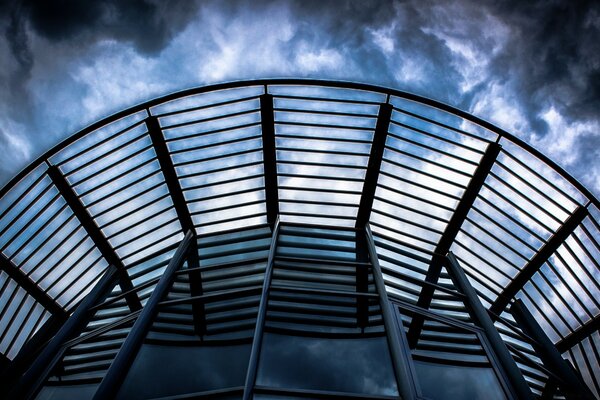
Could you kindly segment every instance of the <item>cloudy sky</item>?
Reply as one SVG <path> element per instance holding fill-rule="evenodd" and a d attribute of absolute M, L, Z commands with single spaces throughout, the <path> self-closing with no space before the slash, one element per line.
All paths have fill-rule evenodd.
<path fill-rule="evenodd" d="M 75 0 L 21 1 L 0 0 L 0 185 L 52 145 L 94 121 L 139 102 L 182 89 L 218 82 L 269 77 L 299 77 L 350 80 L 397 88 L 440 100 L 480 116 L 519 136 L 552 158 L 600 196 L 600 1 L 461 1 L 453 2 L 420 0 L 396 1 L 207 1 L 113 0 L 84 2 Z"/>

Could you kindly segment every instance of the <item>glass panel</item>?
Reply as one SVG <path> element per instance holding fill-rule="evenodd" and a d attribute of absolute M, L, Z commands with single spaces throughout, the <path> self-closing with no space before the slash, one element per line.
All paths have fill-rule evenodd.
<path fill-rule="evenodd" d="M 415 343 L 411 343 L 411 353 L 418 383 L 424 396 L 431 399 L 474 399 L 499 400 L 507 398 L 497 375 L 487 355 L 486 350 L 477 331 L 465 328 L 407 310 L 402 308 L 400 317 L 407 333 L 412 318 L 419 317 L 424 319 L 423 326 Z"/>
<path fill-rule="evenodd" d="M 140 350 L 126 380 L 121 389 L 117 398 L 124 399 L 141 399 L 207 391 L 220 388 L 243 386 L 251 348 L 251 343 L 215 345 L 209 342 L 203 343 L 199 341 L 188 343 L 172 341 L 161 345 L 145 343 Z"/>
<path fill-rule="evenodd" d="M 256 385 L 289 388 L 341 391 L 355 393 L 393 395 L 398 395 L 386 340 L 385 337 L 334 338 L 304 337 L 265 333 L 263 342 Z"/>

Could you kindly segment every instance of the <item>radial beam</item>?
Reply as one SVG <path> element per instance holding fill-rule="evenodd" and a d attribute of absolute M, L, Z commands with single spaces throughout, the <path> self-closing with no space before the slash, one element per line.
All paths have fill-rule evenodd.
<path fill-rule="evenodd" d="M 152 142 L 172 201 L 180 223 L 183 232 L 192 232 L 195 240 L 195 228 L 180 182 L 160 125 L 158 118 L 154 116 L 149 116 L 145 122 Z M 197 251 L 196 254 L 190 254 L 189 259 L 191 272 L 189 274 L 191 296 L 194 297 L 202 295 L 202 288 L 201 273 L 199 269 L 199 261 Z M 195 301 L 192 304 L 195 332 L 201 337 L 205 332 L 205 312 L 203 303 Z M 149 110 L 146 111 L 150 114 Z"/>
<path fill-rule="evenodd" d="M 263 151 L 263 159 L 265 179 L 265 188 L 267 215 L 267 222 L 273 227 L 279 214 L 278 182 L 277 177 L 276 152 L 275 136 L 273 96 L 269 94 L 260 95 L 260 108 L 262 135 Z"/>
<path fill-rule="evenodd" d="M 360 202 L 355 225 L 356 229 L 363 229 L 365 225 L 368 221 L 371 213 L 375 193 L 380 170 L 392 113 L 393 109 L 392 105 L 388 103 L 382 103 L 380 106 L 372 144 L 371 148 Z"/>
<path fill-rule="evenodd" d="M 543 265 L 555 252 L 559 247 L 574 231 L 588 214 L 586 208 L 579 206 L 565 222 L 555 233 L 529 261 L 505 288 L 490 308 L 491 312 L 496 315 L 500 315 L 505 309 L 514 297 L 524 286 L 540 269 Z"/>
<path fill-rule="evenodd" d="M 497 143 L 490 143 L 487 148 L 449 222 L 436 247 L 426 275 L 425 281 L 432 284 L 423 286 L 417 302 L 417 306 L 426 309 L 430 307 L 433 296 L 442 268 L 442 260 L 440 256 L 446 255 L 450 250 L 451 246 L 459 232 L 483 185 L 485 180 L 494 164 L 502 147 Z M 424 321 L 423 317 L 419 313 L 411 322 L 407 336 L 410 346 L 414 347 L 420 335 Z"/>
<path fill-rule="evenodd" d="M 122 261 L 108 241 L 79 198 L 60 171 L 56 166 L 50 165 L 47 171 L 49 176 L 68 205 L 74 213 L 85 230 L 106 261 L 110 264 L 116 267 L 120 277 L 119 282 L 121 288 L 124 293 L 127 293 L 126 298 L 128 305 L 132 311 L 138 310 L 142 308 L 141 303 L 137 295 L 133 290 L 133 285 L 124 265 Z"/>
<path fill-rule="evenodd" d="M 562 356 L 558 349 L 556 348 L 521 300 L 517 299 L 510 307 L 510 311 L 523 332 L 533 339 L 532 345 L 536 351 L 536 355 L 540 358 L 545 366 L 556 374 L 560 380 L 557 382 L 563 393 L 567 399 L 595 399 L 587 386 L 569 365 L 567 361 Z"/>
<path fill-rule="evenodd" d="M 172 160 L 157 117 L 153 116 L 149 116 L 145 122 L 152 142 L 168 189 L 183 232 L 190 231 L 195 232 L 193 221 L 190 213 Z"/>
<path fill-rule="evenodd" d="M 10 260 L 5 255 L 0 253 L 0 269 L 8 274 L 8 276 L 12 279 L 30 295 L 47 310 L 55 316 L 63 320 L 68 317 L 68 313 L 51 297 L 36 284 L 20 269 Z"/>

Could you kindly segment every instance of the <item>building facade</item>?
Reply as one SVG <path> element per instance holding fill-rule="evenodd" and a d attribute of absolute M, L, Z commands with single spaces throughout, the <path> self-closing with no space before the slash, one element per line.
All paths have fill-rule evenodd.
<path fill-rule="evenodd" d="M 403 92 L 361 84 L 300 80 L 267 80 L 218 85 L 176 93 L 124 110 L 79 132 L 43 155 L 0 191 L 0 352 L 2 356 L 2 392 L 7 398 L 56 399 L 349 399 L 457 399 L 598 398 L 600 391 L 600 201 L 553 162 L 506 131 L 450 106 Z"/>

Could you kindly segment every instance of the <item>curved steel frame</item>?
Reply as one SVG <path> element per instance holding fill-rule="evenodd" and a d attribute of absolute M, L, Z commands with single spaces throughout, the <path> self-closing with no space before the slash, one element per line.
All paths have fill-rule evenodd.
<path fill-rule="evenodd" d="M 40 156 L 0 190 L 0 220 L 2 291 L 6 296 L 0 342 L 10 341 L 5 352 L 5 378 L 27 366 L 29 358 L 18 350 L 39 330 L 38 335 L 52 335 L 77 304 L 109 264 L 117 268 L 122 298 L 132 313 L 142 308 L 140 290 L 155 281 L 138 282 L 132 266 L 151 256 L 146 249 L 171 248 L 184 232 L 194 231 L 200 239 L 208 234 L 196 230 L 212 226 L 211 217 L 225 226 L 241 217 L 235 214 L 219 219 L 212 214 L 238 212 L 231 199 L 258 191 L 264 194 L 241 204 L 250 210 L 243 218 L 273 227 L 279 215 L 289 223 L 301 223 L 311 212 L 303 212 L 299 207 L 324 211 L 312 213 L 315 218 L 361 229 L 371 222 L 375 248 L 383 252 L 381 269 L 390 295 L 425 309 L 440 307 L 440 291 L 447 289 L 448 269 L 440 260 L 453 250 L 501 334 L 514 339 L 517 334 L 529 350 L 507 344 L 517 363 L 531 367 L 531 354 L 541 351 L 539 346 L 531 346 L 506 308 L 515 298 L 524 297 L 533 313 L 556 332 L 553 344 L 571 360 L 597 393 L 600 387 L 593 365 L 600 365 L 598 350 L 588 355 L 584 348 L 600 346 L 598 334 L 600 282 L 595 278 L 600 270 L 600 201 L 555 163 L 518 138 L 489 123 L 446 104 L 412 94 L 371 85 L 334 81 L 278 79 L 234 82 L 191 89 L 167 95 L 124 110 L 87 127 Z M 111 196 L 94 194 L 115 184 L 133 188 L 149 176 L 160 176 L 162 180 L 143 191 L 164 190 L 157 200 L 135 206 L 125 201 L 96 209 Z M 161 217 L 157 230 L 180 224 L 163 236 L 144 242 L 145 232 L 118 242 L 130 227 L 115 228 L 102 219 L 115 218 L 118 224 L 157 206 L 163 200 L 170 204 L 138 221 L 140 226 Z M 231 164 L 259 151 L 262 158 L 241 163 L 254 172 L 213 182 L 205 174 L 233 171 L 226 162 L 205 172 L 181 172 L 195 163 L 232 158 Z M 144 178 L 122 182 L 129 172 L 125 168 L 105 183 L 100 176 L 115 167 L 101 162 L 131 148 L 135 150 L 114 162 L 125 167 L 130 160 L 146 158 L 138 169 L 158 163 L 158 168 Z M 160 112 L 166 104 L 205 95 L 253 88 L 252 93 L 179 108 Z M 70 213 L 59 229 L 73 223 L 77 226 L 59 243 L 51 236 L 38 240 L 61 212 Z M 60 256 L 57 249 L 77 238 L 76 250 L 87 244 L 87 251 L 75 260 L 66 253 L 45 273 L 38 267 Z M 88 276 L 67 300 L 61 299 L 73 286 L 57 290 L 50 277 L 77 274 L 76 281 Z M 416 341 L 424 321 L 414 317 L 407 332 L 408 344 Z M 202 142 L 200 136 L 248 130 L 211 144 Z M 97 133 L 106 127 L 137 114 L 141 115 L 115 132 Z M 54 249 L 36 259 L 38 250 L 26 250 L 37 242 L 40 247 L 55 245 Z M 219 194 L 216 186 L 229 184 L 250 187 Z M 222 199 L 223 203 L 207 210 L 190 204 Z M 488 269 L 482 257 L 513 268 Z M 10 323 L 24 317 L 20 327 L 9 341 Z M 92 144 L 77 148 L 79 140 L 98 135 Z M 218 127 L 218 122 L 240 117 L 240 123 Z M 320 180 L 336 185 L 332 188 L 305 182 Z M 328 216 L 332 210 L 346 207 L 353 211 Z M 302 172 L 304 168 L 327 172 L 330 176 Z M 293 156 L 293 152 L 315 156 L 307 161 Z M 60 209 L 48 220 L 41 217 L 59 205 Z M 201 276 L 190 278 L 201 293 Z M 38 319 L 31 327 L 24 322 L 36 313 Z M 127 253 L 127 248 L 144 243 L 143 248 Z M 117 146 L 101 155 L 101 146 Z M 325 161 L 337 157 L 359 161 Z M 27 316 L 16 317 L 31 304 Z M 189 200 L 194 191 L 200 191 L 200 197 Z M 336 177 L 334 169 L 349 171 Z M 333 135 L 312 132 L 313 127 Z M 84 172 L 98 164 L 99 171 Z M 214 124 L 213 128 L 199 128 L 203 124 Z M 223 145 L 237 150 L 228 153 Z M 73 263 L 73 269 L 59 266 Z M 303 93 L 286 88 L 305 89 Z M 204 217 L 210 222 L 195 222 Z M 46 321 L 47 329 L 38 329 Z"/>

